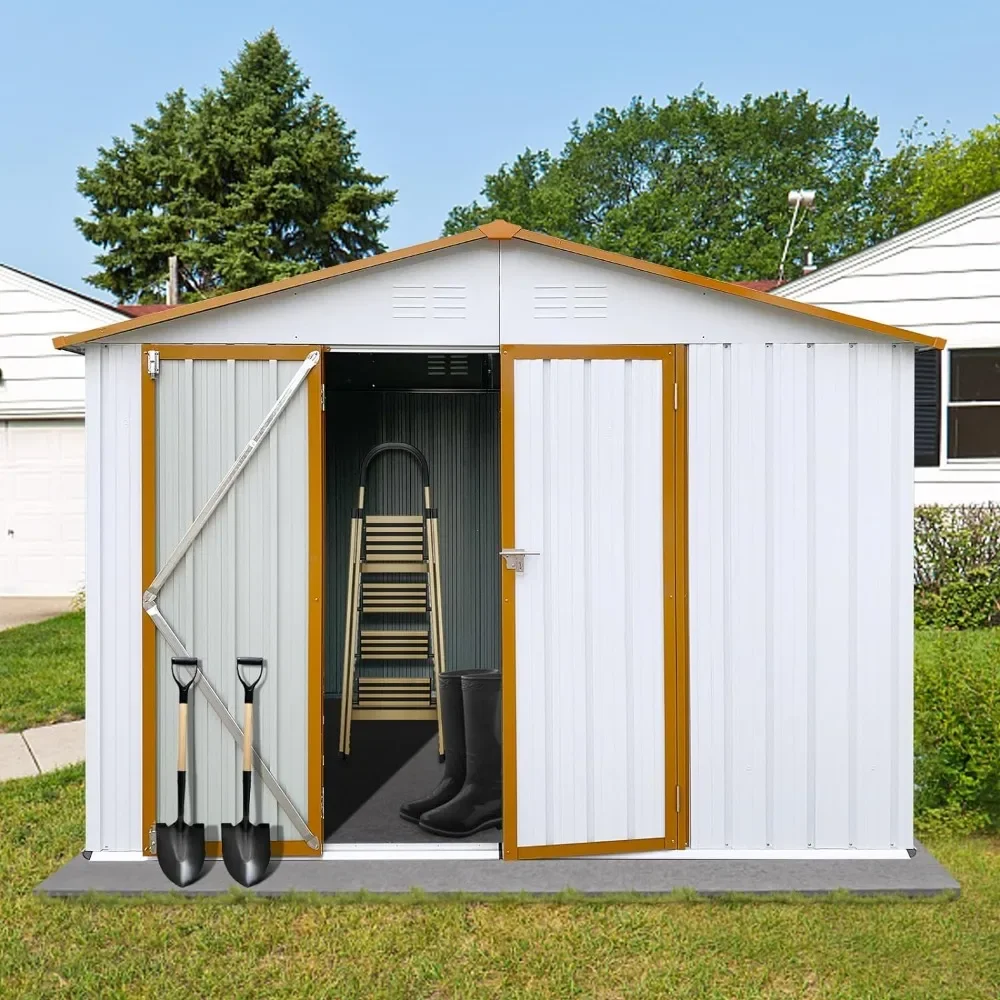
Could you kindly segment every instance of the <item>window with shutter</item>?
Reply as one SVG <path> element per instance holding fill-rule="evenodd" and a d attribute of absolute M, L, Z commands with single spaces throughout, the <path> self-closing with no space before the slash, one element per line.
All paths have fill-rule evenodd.
<path fill-rule="evenodd" d="M 936 349 L 916 351 L 914 371 L 915 387 L 914 399 L 915 407 L 914 432 L 914 465 L 937 467 L 940 463 L 941 352 Z"/>
<path fill-rule="evenodd" d="M 1000 460 L 1000 348 L 953 350 L 949 351 L 949 391 L 947 425 L 947 454 L 949 460 Z"/>

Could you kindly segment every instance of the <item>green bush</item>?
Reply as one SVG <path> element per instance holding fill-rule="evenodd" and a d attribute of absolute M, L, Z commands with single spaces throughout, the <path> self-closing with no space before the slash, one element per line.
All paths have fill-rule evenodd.
<path fill-rule="evenodd" d="M 918 631 L 915 638 L 914 697 L 914 812 L 916 828 L 921 835 L 948 833 L 961 834 L 1000 830 L 1000 628 L 964 631 Z"/>
<path fill-rule="evenodd" d="M 1000 624 L 1000 505 L 988 504 L 979 506 L 924 506 L 915 508 L 914 537 L 914 613 L 916 626 L 967 629 Z"/>

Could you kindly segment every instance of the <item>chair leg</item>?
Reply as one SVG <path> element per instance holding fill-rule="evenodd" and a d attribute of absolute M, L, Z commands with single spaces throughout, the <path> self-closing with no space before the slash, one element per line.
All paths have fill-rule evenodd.
<path fill-rule="evenodd" d="M 440 644 L 438 630 L 438 618 L 437 597 L 434 585 L 434 571 L 436 556 L 432 526 L 433 520 L 425 515 L 424 529 L 426 556 L 426 588 L 429 632 L 435 699 L 439 758 L 443 758 L 446 751 L 445 747 L 440 694 L 440 686 L 438 681 L 439 669 Z M 430 488 L 424 486 L 424 499 L 425 511 L 429 509 L 431 501 Z"/>
<path fill-rule="evenodd" d="M 443 612 L 440 581 L 440 553 L 437 518 L 430 521 L 431 549 L 433 553 L 433 563 L 430 567 L 428 585 L 433 591 L 433 624 L 436 642 L 434 664 L 436 690 L 439 719 L 441 714 L 439 676 L 446 669 L 445 648 L 443 625 Z M 443 725 L 439 726 L 439 756 L 443 756 L 447 751 L 445 746 Z"/>
<path fill-rule="evenodd" d="M 348 728 L 350 724 L 349 705 L 352 699 L 353 688 L 350 682 L 357 623 L 360 582 L 359 576 L 361 520 L 352 516 L 350 544 L 348 581 L 346 603 L 343 668 L 342 675 L 341 718 L 339 745 L 340 753 L 345 756 L 349 751 Z"/>

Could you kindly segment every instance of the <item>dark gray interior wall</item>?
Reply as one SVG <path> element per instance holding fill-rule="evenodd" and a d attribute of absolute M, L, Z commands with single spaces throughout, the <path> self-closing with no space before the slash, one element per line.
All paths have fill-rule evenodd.
<path fill-rule="evenodd" d="M 336 391 L 327 393 L 327 555 L 326 690 L 338 696 L 341 691 L 348 548 L 351 512 L 356 502 L 362 458 L 373 446 L 393 440 L 412 444 L 425 454 L 430 468 L 432 500 L 439 511 L 445 650 L 447 669 L 500 669 L 499 449 L 499 401 L 497 393 L 431 393 L 384 391 Z M 369 473 L 366 508 L 370 513 L 420 513 L 423 504 L 417 464 L 404 455 L 392 453 L 376 458 Z"/>

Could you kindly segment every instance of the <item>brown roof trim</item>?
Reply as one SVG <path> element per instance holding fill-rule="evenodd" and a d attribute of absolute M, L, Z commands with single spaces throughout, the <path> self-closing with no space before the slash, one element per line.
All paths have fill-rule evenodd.
<path fill-rule="evenodd" d="M 247 300 L 427 253 L 483 239 L 505 240 L 515 239 L 560 250 L 766 304 L 770 306 L 928 347 L 943 348 L 946 340 L 894 327 L 760 291 L 734 283 L 702 276 L 620 254 L 526 230 L 503 220 L 495 220 L 473 230 L 232 293 L 147 314 L 116 324 L 52 339 L 55 348 L 64 349 L 238 302 Z"/>
<path fill-rule="evenodd" d="M 119 304 L 113 307 L 119 312 L 130 317 L 137 317 L 174 308 L 174 306 L 161 303 L 159 304 Z"/>
<path fill-rule="evenodd" d="M 330 278 L 465 243 L 488 238 L 477 228 L 471 231 L 353 261 L 262 285 L 191 303 L 182 304 L 166 310 L 152 312 L 123 322 L 74 334 L 53 338 L 53 344 L 58 350 L 67 348 L 224 306 L 324 280 Z"/>
<path fill-rule="evenodd" d="M 926 335 L 770 294 L 722 280 L 703 276 L 581 244 L 521 229 L 513 238 L 554 248 L 675 280 L 775 306 L 787 308 L 791 311 L 889 337 L 893 339 L 941 349 L 945 346 L 945 339 Z"/>
<path fill-rule="evenodd" d="M 785 283 L 778 279 L 752 279 L 750 280 L 744 280 L 733 282 L 735 284 L 744 287 L 755 289 L 755 290 L 769 292 Z"/>

